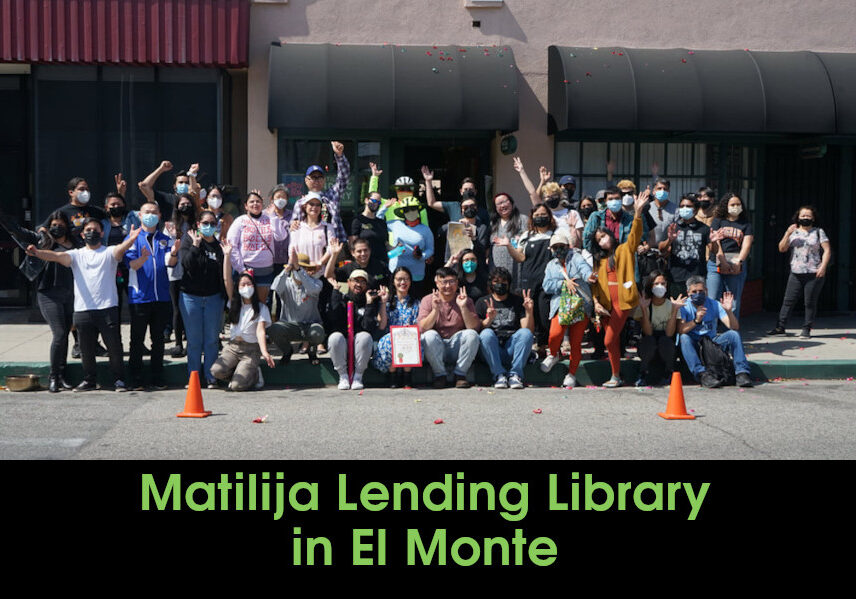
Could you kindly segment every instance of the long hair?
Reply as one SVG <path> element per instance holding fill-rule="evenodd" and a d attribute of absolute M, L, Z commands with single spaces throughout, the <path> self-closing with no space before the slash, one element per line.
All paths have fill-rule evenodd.
<path fill-rule="evenodd" d="M 175 228 L 176 236 L 180 239 L 183 234 L 182 225 L 187 223 L 188 229 L 195 229 L 199 217 L 194 198 L 188 193 L 180 194 L 173 211 L 172 221 Z M 190 214 L 186 216 L 177 209 L 182 199 L 188 199 L 193 210 Z"/>
<path fill-rule="evenodd" d="M 596 240 L 596 233 L 592 240 L 592 244 L 591 252 L 593 259 L 593 264 L 598 265 L 603 258 L 608 258 L 610 267 L 614 269 L 615 266 L 614 259 L 615 250 L 619 244 L 617 239 L 609 229 L 605 227 L 600 227 L 597 231 L 609 236 L 611 240 L 611 250 L 609 251 L 603 249 Z"/>
<path fill-rule="evenodd" d="M 243 297 L 238 293 L 238 288 L 242 278 L 248 278 L 253 284 L 253 294 L 251 298 L 251 302 L 253 309 L 253 319 L 259 318 L 260 310 L 260 304 L 257 287 L 253 275 L 245 271 L 239 275 L 233 292 L 233 296 L 230 298 L 229 321 L 232 324 L 237 324 L 240 319 L 240 314 L 243 303 Z"/>
<path fill-rule="evenodd" d="M 820 228 L 819 222 L 817 216 L 817 211 L 814 205 L 805 205 L 798 208 L 794 214 L 792 220 L 793 224 L 799 225 L 799 214 L 804 210 L 810 210 L 812 213 L 812 217 L 814 221 L 813 226 L 817 228 Z"/>
<path fill-rule="evenodd" d="M 387 312 L 391 311 L 395 306 L 397 301 L 397 294 L 394 290 L 394 282 L 396 274 L 400 272 L 403 272 L 407 274 L 410 280 L 411 284 L 408 294 L 405 300 L 405 303 L 409 308 L 417 303 L 412 294 L 413 279 L 411 271 L 406 266 L 399 266 L 391 273 L 391 279 L 393 287 L 393 290 L 390 294 L 387 304 Z"/>
<path fill-rule="evenodd" d="M 742 209 L 741 213 L 736 220 L 736 222 L 747 222 L 747 208 L 745 203 L 741 197 L 734 193 L 728 192 L 722 198 L 717 206 L 713 217 L 723 220 L 728 218 L 728 204 L 731 199 L 736 197 L 740 202 Z"/>
<path fill-rule="evenodd" d="M 72 235 L 72 228 L 69 220 L 66 214 L 60 210 L 56 210 L 49 215 L 46 222 L 50 225 L 54 220 L 58 220 L 62 222 L 66 229 L 65 239 L 77 248 L 81 244 L 79 238 L 75 239 Z M 56 243 L 56 239 L 48 232 L 48 237 Z M 46 243 L 45 246 L 39 249 L 44 249 L 49 247 L 48 244 L 47 239 L 45 239 Z M 53 247 L 53 243 L 50 243 L 50 247 Z"/>
<path fill-rule="evenodd" d="M 536 230 L 534 223 L 534 214 L 536 210 L 541 209 L 546 210 L 551 220 L 551 224 L 548 225 L 548 230 L 555 230 L 557 226 L 552 210 L 545 204 L 541 203 L 533 206 L 530 210 L 528 228 L 530 232 L 534 233 Z"/>
<path fill-rule="evenodd" d="M 493 235 L 497 236 L 501 220 L 499 213 L 495 209 L 496 199 L 502 196 L 507 197 L 512 206 L 512 210 L 510 215 L 506 233 L 509 238 L 516 236 L 520 231 L 519 225 L 520 213 L 512 197 L 506 193 L 498 193 L 493 197 L 494 209 L 491 214 L 490 219 L 490 227 Z"/>

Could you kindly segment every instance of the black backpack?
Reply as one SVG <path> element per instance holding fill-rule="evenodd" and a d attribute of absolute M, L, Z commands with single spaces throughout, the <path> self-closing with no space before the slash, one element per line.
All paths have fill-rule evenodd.
<path fill-rule="evenodd" d="M 699 341 L 699 358 L 704 365 L 707 372 L 719 380 L 722 386 L 735 385 L 736 379 L 732 357 L 720 346 L 713 341 L 714 340 L 705 334 Z"/>

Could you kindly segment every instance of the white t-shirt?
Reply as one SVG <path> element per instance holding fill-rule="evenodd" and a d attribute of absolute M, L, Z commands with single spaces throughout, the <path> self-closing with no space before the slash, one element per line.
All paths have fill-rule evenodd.
<path fill-rule="evenodd" d="M 563 209 L 553 211 L 553 215 L 556 221 L 558 226 L 569 232 L 570 227 L 567 218 L 570 213 L 575 213 L 576 221 L 575 229 L 583 229 L 584 225 L 583 220 L 578 212 L 573 209 L 565 208 Z"/>
<path fill-rule="evenodd" d="M 241 337 L 245 343 L 258 343 L 258 339 L 256 333 L 259 320 L 266 322 L 266 327 L 271 325 L 271 317 L 268 309 L 266 305 L 261 302 L 259 306 L 259 314 L 257 318 L 253 318 L 253 309 L 252 302 L 248 304 L 242 304 L 238 323 L 230 325 L 230 339 L 234 340 L 237 337 Z"/>
<path fill-rule="evenodd" d="M 84 247 L 65 252 L 71 257 L 72 263 L 71 267 L 74 281 L 74 312 L 80 312 L 94 310 L 101 310 L 118 306 L 118 296 L 116 284 L 116 272 L 118 263 L 113 254 L 113 248 L 102 245 L 95 250 Z"/>

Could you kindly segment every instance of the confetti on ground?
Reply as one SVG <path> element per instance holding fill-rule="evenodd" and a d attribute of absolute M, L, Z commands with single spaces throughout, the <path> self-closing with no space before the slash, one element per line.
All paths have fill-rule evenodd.
<path fill-rule="evenodd" d="M 444 421 L 441 419 L 436 419 L 435 421 L 434 419 L 434 424 L 444 424 Z"/>
<path fill-rule="evenodd" d="M 543 411 L 539 408 L 533 410 L 533 413 L 537 414 L 541 414 L 542 412 Z"/>
<path fill-rule="evenodd" d="M 362 396 L 364 392 L 363 390 L 360 390 L 358 395 Z"/>
<path fill-rule="evenodd" d="M 268 417 L 268 415 L 266 415 L 262 417 L 258 417 L 252 420 L 253 423 L 265 423 Z"/>
<path fill-rule="evenodd" d="M 414 402 L 417 403 L 422 402 L 422 400 L 420 399 L 415 399 Z"/>

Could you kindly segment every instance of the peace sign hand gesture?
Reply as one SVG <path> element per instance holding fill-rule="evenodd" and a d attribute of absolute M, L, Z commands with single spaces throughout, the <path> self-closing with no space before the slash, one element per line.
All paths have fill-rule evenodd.
<path fill-rule="evenodd" d="M 486 315 L 486 319 L 488 322 L 492 322 L 496 316 L 497 311 L 494 305 L 492 297 L 488 296 Z"/>
<path fill-rule="evenodd" d="M 531 290 L 529 289 L 522 290 L 523 304 L 524 309 L 527 313 L 531 313 L 534 309 L 534 301 L 531 295 Z"/>
<path fill-rule="evenodd" d="M 466 287 L 462 286 L 456 300 L 457 305 L 462 309 L 466 306 L 468 298 Z"/>

